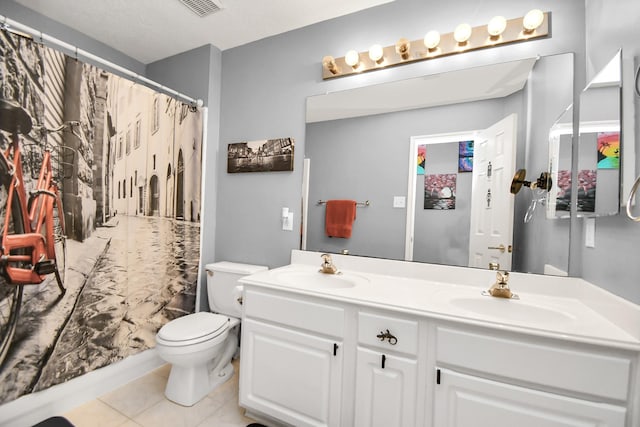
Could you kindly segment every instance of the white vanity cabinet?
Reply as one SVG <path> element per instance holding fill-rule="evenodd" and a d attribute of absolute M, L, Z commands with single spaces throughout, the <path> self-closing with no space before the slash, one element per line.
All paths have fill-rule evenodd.
<path fill-rule="evenodd" d="M 640 427 L 640 341 L 577 301 L 537 297 L 546 304 L 565 304 L 571 315 L 562 327 L 557 327 L 553 318 L 534 318 L 531 324 L 500 322 L 493 315 L 483 319 L 453 307 L 444 296 L 454 293 L 472 298 L 484 298 L 478 289 L 457 285 L 430 284 L 436 289 L 429 293 L 423 290 L 430 285 L 404 278 L 394 282 L 393 276 L 368 274 L 356 286 L 329 288 L 317 293 L 311 285 L 280 284 L 280 278 L 315 276 L 318 267 L 293 268 L 260 273 L 245 281 L 240 368 L 240 405 L 256 416 L 295 426 L 436 427 Z M 349 272 L 332 283 L 349 279 Z M 504 312 L 517 320 L 513 309 Z M 535 302 L 536 294 L 531 294 L 528 301 Z"/>
<path fill-rule="evenodd" d="M 296 426 L 340 426 L 342 397 L 343 357 L 342 341 L 344 320 L 344 312 L 342 308 L 299 299 L 284 295 L 248 289 L 245 295 L 245 316 L 242 326 L 242 348 L 239 405 Z"/>
<path fill-rule="evenodd" d="M 359 311 L 358 316 L 358 343 L 356 361 L 355 418 L 354 426 L 384 427 L 395 426 L 407 427 L 416 425 L 416 413 L 418 378 L 418 320 L 403 318 L 365 311 Z"/>
<path fill-rule="evenodd" d="M 595 427 L 624 427 L 626 422 L 625 400 L 628 396 L 631 360 L 623 356 L 606 354 L 598 350 L 551 345 L 544 341 L 496 335 L 437 326 L 436 341 L 436 381 L 433 414 L 435 427 L 472 427 L 484 425 L 495 427 L 568 427 L 572 426 Z"/>

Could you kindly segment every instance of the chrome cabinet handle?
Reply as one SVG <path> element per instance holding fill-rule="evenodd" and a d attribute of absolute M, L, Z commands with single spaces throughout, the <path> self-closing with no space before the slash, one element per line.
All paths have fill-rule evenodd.
<path fill-rule="evenodd" d="M 381 340 L 379 341 L 383 341 L 387 340 L 391 345 L 396 345 L 398 340 L 395 336 L 390 333 L 388 329 L 387 328 L 386 332 L 381 331 L 377 336 L 377 338 Z"/>

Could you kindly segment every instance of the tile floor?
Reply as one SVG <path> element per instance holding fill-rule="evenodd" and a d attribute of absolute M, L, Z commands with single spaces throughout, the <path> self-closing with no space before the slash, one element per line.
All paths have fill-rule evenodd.
<path fill-rule="evenodd" d="M 236 371 L 231 379 L 213 391 L 201 401 L 189 408 L 178 405 L 166 399 L 163 393 L 171 365 L 166 365 L 136 380 L 68 412 L 64 416 L 77 427 L 205 427 L 209 426 L 222 427 L 244 427 L 255 421 L 244 416 L 244 410 L 238 406 L 238 375 L 239 361 L 235 359 L 234 364 Z"/>

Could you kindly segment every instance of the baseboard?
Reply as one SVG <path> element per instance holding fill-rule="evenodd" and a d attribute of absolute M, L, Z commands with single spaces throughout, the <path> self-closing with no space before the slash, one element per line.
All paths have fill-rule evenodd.
<path fill-rule="evenodd" d="M 157 354 L 156 349 L 150 349 L 134 355 L 61 384 L 53 386 L 45 390 L 27 395 L 21 397 L 0 407 L 0 425 L 4 427 L 26 427 L 31 426 L 51 416 L 61 415 L 70 410 L 77 407 L 144 375 L 166 363 Z"/>

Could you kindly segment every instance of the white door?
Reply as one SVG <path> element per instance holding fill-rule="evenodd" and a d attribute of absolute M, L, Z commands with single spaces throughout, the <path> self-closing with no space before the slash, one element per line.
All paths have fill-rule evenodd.
<path fill-rule="evenodd" d="M 624 427 L 625 421 L 626 409 L 622 407 L 572 398 L 528 389 L 462 374 L 441 368 L 440 373 L 440 384 L 435 385 L 434 426 L 441 427 L 477 427 L 482 426 L 505 427 Z"/>
<path fill-rule="evenodd" d="M 358 348 L 357 356 L 355 426 L 386 427 L 393 426 L 400 427 L 415 426 L 416 415 L 417 361 L 400 357 L 392 356 L 362 348 Z"/>
<path fill-rule="evenodd" d="M 240 375 L 240 405 L 254 409 L 295 426 L 339 426 L 341 414 L 341 387 L 343 351 L 342 343 L 308 334 L 296 332 L 248 319 L 244 319 L 242 326 L 242 351 Z"/>
<path fill-rule="evenodd" d="M 511 270 L 513 232 L 514 198 L 510 191 L 511 181 L 515 172 L 516 133 L 517 121 L 517 114 L 511 114 L 487 129 L 480 132 L 474 143 L 474 156 L 472 186 L 471 216 L 469 244 L 469 267 L 488 268 L 490 262 L 498 262 L 501 269 Z"/>

